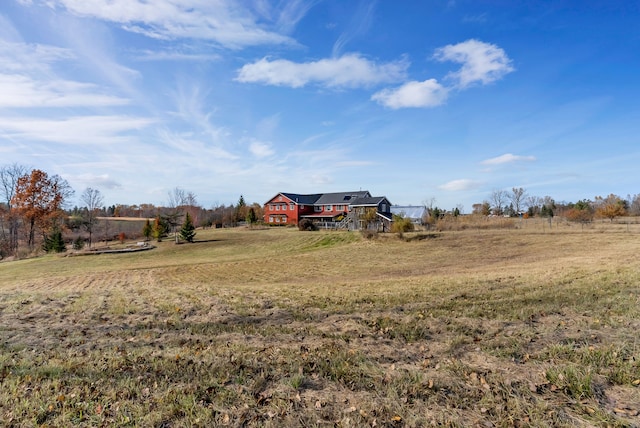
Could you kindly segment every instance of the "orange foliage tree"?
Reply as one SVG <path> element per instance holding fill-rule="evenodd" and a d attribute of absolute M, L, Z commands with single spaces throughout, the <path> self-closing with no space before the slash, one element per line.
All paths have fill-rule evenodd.
<path fill-rule="evenodd" d="M 48 230 L 57 225 L 62 213 L 64 201 L 74 193 L 67 181 L 56 175 L 50 177 L 43 171 L 35 169 L 29 173 L 19 178 L 12 201 L 14 207 L 23 220 L 24 225 L 27 230 L 27 241 L 30 249 L 34 249 L 35 239 L 35 232 L 39 227 L 45 235 Z"/>
<path fill-rule="evenodd" d="M 603 218 L 608 218 L 612 222 L 614 218 L 627 215 L 627 204 L 625 200 L 614 194 L 611 194 L 605 198 L 598 196 L 595 198 L 596 202 L 596 216 Z"/>

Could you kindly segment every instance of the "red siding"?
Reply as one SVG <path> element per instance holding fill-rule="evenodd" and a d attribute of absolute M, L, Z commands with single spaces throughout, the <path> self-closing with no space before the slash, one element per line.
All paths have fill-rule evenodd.
<path fill-rule="evenodd" d="M 264 220 L 266 224 L 285 225 L 297 225 L 299 217 L 299 205 L 295 203 L 283 195 L 279 194 L 264 204 Z"/>

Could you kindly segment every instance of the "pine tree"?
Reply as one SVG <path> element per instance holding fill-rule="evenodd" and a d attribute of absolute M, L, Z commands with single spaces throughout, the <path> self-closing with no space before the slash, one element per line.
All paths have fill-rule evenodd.
<path fill-rule="evenodd" d="M 158 241 L 156 242 L 161 242 L 162 238 L 165 234 L 165 226 L 159 216 L 157 216 L 154 221 L 152 232 L 153 237 Z"/>
<path fill-rule="evenodd" d="M 181 228 L 180 233 L 180 237 L 184 240 L 188 242 L 193 242 L 194 238 L 196 234 L 195 227 L 192 222 L 190 214 L 187 212 L 185 216 L 185 220 Z"/>
<path fill-rule="evenodd" d="M 145 225 L 143 226 L 142 233 L 145 238 L 146 241 L 148 241 L 152 235 L 153 233 L 153 228 L 151 224 L 149 219 L 147 219 Z"/>
<path fill-rule="evenodd" d="M 257 216 L 253 207 L 249 209 L 246 219 L 246 222 L 250 225 L 257 223 Z"/>
<path fill-rule="evenodd" d="M 66 251 L 66 246 L 63 239 L 62 234 L 59 228 L 54 228 L 50 235 L 46 236 L 44 242 L 43 247 L 46 252 L 54 252 L 58 253 Z"/>

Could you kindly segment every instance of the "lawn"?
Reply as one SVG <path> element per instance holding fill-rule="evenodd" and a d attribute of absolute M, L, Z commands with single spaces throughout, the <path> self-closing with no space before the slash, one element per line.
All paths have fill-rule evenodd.
<path fill-rule="evenodd" d="M 0 418 L 5 426 L 136 426 L 140 427 L 227 426 L 591 426 L 640 426 L 640 235 L 632 229 L 603 228 L 480 230 L 385 235 L 369 240 L 354 232 L 301 232 L 290 228 L 197 230 L 196 243 L 176 245 L 170 240 L 156 244 L 158 248 L 137 253 L 83 256 L 55 255 L 0 264 Z"/>

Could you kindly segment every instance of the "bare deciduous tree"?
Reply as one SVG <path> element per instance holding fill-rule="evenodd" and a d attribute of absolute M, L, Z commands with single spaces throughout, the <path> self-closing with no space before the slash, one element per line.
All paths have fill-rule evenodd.
<path fill-rule="evenodd" d="M 522 212 L 524 202 L 527 195 L 526 190 L 521 187 L 518 188 L 514 187 L 508 197 L 516 213 L 519 214 Z"/>
<path fill-rule="evenodd" d="M 99 190 L 87 187 L 81 195 L 81 199 L 87 209 L 86 219 L 84 225 L 89 234 L 89 249 L 92 245 L 92 238 L 93 228 L 95 224 L 97 216 L 97 212 L 102 206 L 103 202 L 103 198 Z"/>
<path fill-rule="evenodd" d="M 19 178 L 28 173 L 28 168 L 22 165 L 14 164 L 3 166 L 0 170 L 0 198 L 3 198 L 0 204 L 5 204 L 4 210 L 0 209 L 0 239 L 5 245 L 5 249 L 10 253 L 15 253 L 18 248 L 18 237 L 19 223 L 18 218 L 13 211 L 12 200 L 14 196 Z"/>
<path fill-rule="evenodd" d="M 508 192 L 504 190 L 498 189 L 494 189 L 490 196 L 490 200 L 492 207 L 493 214 L 498 215 L 502 215 L 504 207 L 508 199 Z"/>

